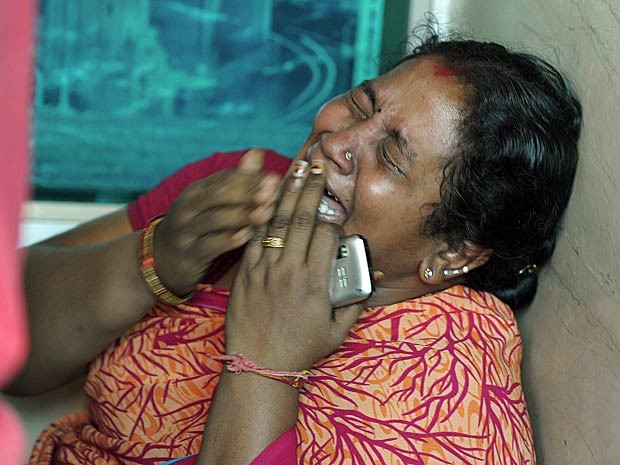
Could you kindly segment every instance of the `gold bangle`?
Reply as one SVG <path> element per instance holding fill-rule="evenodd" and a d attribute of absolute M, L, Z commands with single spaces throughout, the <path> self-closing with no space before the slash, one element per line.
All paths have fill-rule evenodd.
<path fill-rule="evenodd" d="M 159 217 L 151 222 L 142 232 L 141 241 L 141 272 L 145 282 L 149 288 L 161 302 L 171 305 L 178 305 L 187 301 L 192 297 L 192 293 L 183 297 L 179 297 L 165 287 L 156 272 L 154 267 L 155 263 L 153 255 L 153 240 L 154 232 L 158 224 L 162 221 L 164 217 Z"/>

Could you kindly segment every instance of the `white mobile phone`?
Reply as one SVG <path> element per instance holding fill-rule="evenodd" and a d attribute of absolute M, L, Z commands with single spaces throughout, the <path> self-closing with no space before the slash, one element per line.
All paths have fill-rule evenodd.
<path fill-rule="evenodd" d="M 341 239 L 331 277 L 330 288 L 330 297 L 333 308 L 349 305 L 365 300 L 371 295 L 374 289 L 371 260 L 367 241 L 362 235 L 351 235 Z"/>

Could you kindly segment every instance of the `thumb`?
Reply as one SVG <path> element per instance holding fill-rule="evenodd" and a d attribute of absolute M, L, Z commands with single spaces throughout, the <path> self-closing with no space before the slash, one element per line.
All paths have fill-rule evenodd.
<path fill-rule="evenodd" d="M 258 174 L 261 170 L 263 165 L 264 157 L 264 151 L 260 149 L 251 149 L 247 152 L 246 152 L 240 160 L 237 169 L 240 172 L 246 174 Z"/>
<path fill-rule="evenodd" d="M 344 340 L 346 336 L 358 319 L 364 307 L 363 302 L 335 309 L 333 315 L 333 327 L 332 334 L 337 344 L 340 345 Z"/>

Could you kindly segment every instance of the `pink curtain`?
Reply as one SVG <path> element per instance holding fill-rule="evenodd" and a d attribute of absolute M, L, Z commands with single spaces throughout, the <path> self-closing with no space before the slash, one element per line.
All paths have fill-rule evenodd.
<path fill-rule="evenodd" d="M 21 205 L 27 196 L 29 117 L 29 109 L 31 98 L 31 62 L 32 32 L 34 20 L 34 2 L 30 0 L 1 0 L 0 5 L 0 158 L 2 165 L 0 172 L 0 260 L 0 295 L 2 299 L 0 310 L 0 386 L 6 385 L 15 374 L 23 360 L 27 349 L 26 325 L 21 290 L 21 255 L 17 250 L 19 222 Z M 22 462 L 25 455 L 23 433 L 16 415 L 9 407 L 0 401 L 0 460 L 3 464 L 12 465 Z"/>

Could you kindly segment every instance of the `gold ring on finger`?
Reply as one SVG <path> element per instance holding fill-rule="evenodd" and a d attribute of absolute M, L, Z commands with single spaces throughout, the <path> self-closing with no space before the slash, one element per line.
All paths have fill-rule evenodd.
<path fill-rule="evenodd" d="M 273 236 L 267 236 L 262 240 L 262 244 L 264 248 L 283 248 L 285 245 L 285 240 L 281 238 Z"/>

